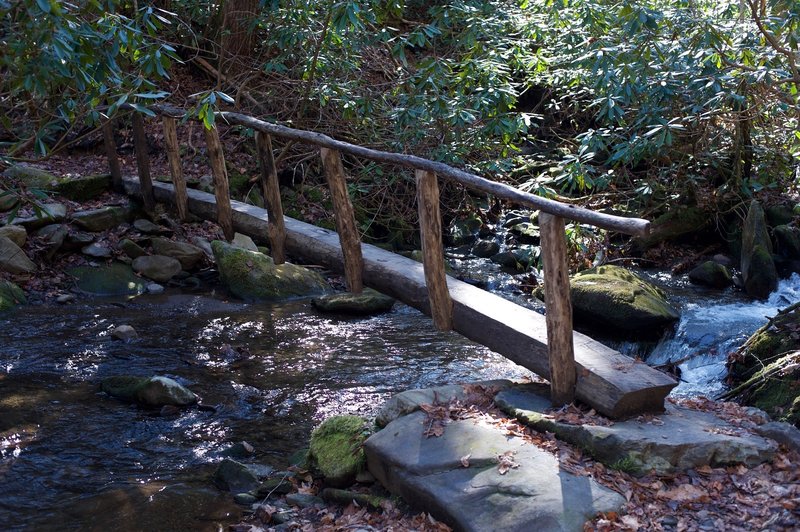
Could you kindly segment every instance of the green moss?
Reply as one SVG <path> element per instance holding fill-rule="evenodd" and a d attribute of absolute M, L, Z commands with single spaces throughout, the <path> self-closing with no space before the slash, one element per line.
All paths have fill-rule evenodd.
<path fill-rule="evenodd" d="M 647 236 L 634 239 L 634 246 L 641 251 L 654 246 L 662 242 L 676 239 L 682 236 L 704 230 L 712 218 L 704 211 L 696 207 L 686 206 L 669 211 L 656 219 L 651 226 L 651 231 Z"/>
<path fill-rule="evenodd" d="M 6 281 L 0 281 L 0 311 L 8 310 L 19 304 L 23 304 L 27 302 L 23 291 L 16 284 Z"/>
<path fill-rule="evenodd" d="M 364 469 L 366 462 L 363 444 L 369 434 L 368 425 L 365 419 L 357 416 L 336 416 L 326 420 L 312 433 L 310 445 L 310 455 L 315 466 L 323 476 L 328 484 L 335 486 L 345 486 L 353 482 L 357 474 Z"/>
<path fill-rule="evenodd" d="M 111 175 L 106 174 L 104 175 L 97 175 L 74 178 L 64 178 L 60 179 L 55 187 L 55 192 L 62 196 L 75 201 L 86 201 L 94 198 L 111 189 Z"/>
<path fill-rule="evenodd" d="M 626 456 L 609 465 L 610 468 L 616 470 L 635 475 L 641 472 L 641 463 L 632 457 L 630 456 Z"/>

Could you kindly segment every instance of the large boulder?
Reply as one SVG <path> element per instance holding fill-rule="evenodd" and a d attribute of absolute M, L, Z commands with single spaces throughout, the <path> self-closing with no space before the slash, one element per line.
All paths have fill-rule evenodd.
<path fill-rule="evenodd" d="M 6 236 L 0 236 L 0 271 L 3 271 L 14 274 L 22 274 L 32 272 L 36 270 L 36 264 L 32 262 L 21 248 Z"/>
<path fill-rule="evenodd" d="M 76 278 L 76 286 L 82 291 L 93 295 L 106 296 L 136 295 L 143 293 L 146 288 L 144 280 L 136 276 L 130 266 L 116 262 L 111 264 L 98 267 L 89 267 L 85 266 L 68 269 L 67 273 Z"/>
<path fill-rule="evenodd" d="M 197 402 L 197 397 L 192 391 L 170 378 L 162 376 L 147 377 L 123 376 L 106 377 L 102 382 L 101 387 L 102 391 L 115 398 L 151 407 L 159 407 L 167 405 L 182 406 L 187 406 Z"/>
<path fill-rule="evenodd" d="M 667 302 L 665 295 L 659 288 L 621 267 L 610 265 L 604 265 L 578 273 L 571 280 L 570 292 L 573 309 L 577 318 L 593 323 L 612 327 L 620 331 L 644 333 L 656 331 L 676 321 L 679 316 L 678 311 Z"/>
<path fill-rule="evenodd" d="M 166 238 L 157 237 L 151 240 L 153 250 L 156 254 L 171 257 L 177 259 L 184 270 L 191 270 L 204 258 L 204 254 L 203 250 L 196 246 L 183 242 L 172 241 Z"/>
<path fill-rule="evenodd" d="M 729 286 L 733 283 L 731 274 L 727 267 L 714 261 L 706 261 L 690 271 L 688 275 L 689 279 L 694 283 L 712 287 L 719 289 L 723 289 Z"/>
<path fill-rule="evenodd" d="M 153 255 L 151 256 L 140 256 L 133 260 L 132 265 L 134 271 L 148 278 L 158 282 L 167 282 L 182 270 L 181 262 L 174 258 L 162 255 Z"/>
<path fill-rule="evenodd" d="M 772 256 L 773 249 L 767 226 L 763 209 L 757 201 L 753 199 L 744 223 L 742 234 L 742 245 L 740 266 L 746 292 L 753 297 L 764 299 L 777 288 L 778 280 L 778 274 Z"/>
<path fill-rule="evenodd" d="M 254 490 L 259 487 L 260 483 L 257 476 L 244 464 L 230 458 L 224 458 L 219 464 L 212 477 L 212 481 L 219 489 L 236 494 L 249 492 Z"/>
<path fill-rule="evenodd" d="M 58 180 L 54 175 L 44 170 L 30 166 L 17 164 L 10 167 L 3 172 L 2 176 L 11 179 L 15 180 L 27 186 L 25 187 L 43 190 L 51 190 L 57 184 Z"/>
<path fill-rule="evenodd" d="M 255 302 L 262 301 L 276 301 L 291 298 L 321 295 L 330 291 L 329 285 L 320 274 L 299 266 L 287 263 L 276 266 L 271 258 L 261 253 L 242 249 L 222 241 L 214 241 L 211 245 L 219 271 L 221 281 L 233 295 L 247 301 Z"/>
<path fill-rule="evenodd" d="M 363 449 L 363 444 L 369 434 L 368 425 L 365 419 L 357 416 L 335 416 L 325 420 L 318 428 L 313 431 L 310 442 L 310 457 L 313 464 L 325 479 L 326 484 L 336 487 L 344 487 L 353 483 L 358 473 L 364 469 L 366 461 Z"/>
<path fill-rule="evenodd" d="M 26 303 L 26 299 L 23 291 L 16 284 L 6 281 L 0 281 L 0 311 L 9 310 L 17 305 Z"/>
<path fill-rule="evenodd" d="M 773 228 L 773 234 L 776 246 L 776 252 L 780 255 L 792 259 L 800 259 L 800 229 L 786 225 L 781 225 Z"/>
<path fill-rule="evenodd" d="M 116 206 L 110 206 L 92 210 L 77 212 L 72 215 L 72 221 L 85 230 L 92 232 L 100 232 L 114 227 L 129 220 L 132 212 L 129 208 Z"/>
<path fill-rule="evenodd" d="M 109 174 L 96 175 L 77 177 L 67 177 L 60 179 L 54 187 L 54 191 L 65 198 L 75 201 L 87 201 L 96 198 L 111 188 L 112 180 Z"/>
<path fill-rule="evenodd" d="M 369 288 L 365 288 L 362 293 L 358 294 L 347 292 L 323 295 L 322 297 L 312 299 L 312 303 L 315 308 L 324 312 L 339 313 L 358 315 L 370 315 L 390 311 L 396 300 L 388 296 Z"/>

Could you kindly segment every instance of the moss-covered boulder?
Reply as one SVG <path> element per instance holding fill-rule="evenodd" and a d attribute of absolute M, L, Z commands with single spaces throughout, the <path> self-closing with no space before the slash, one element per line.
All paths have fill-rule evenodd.
<path fill-rule="evenodd" d="M 452 246 L 459 246 L 472 243 L 476 241 L 478 237 L 478 233 L 483 223 L 478 217 L 473 215 L 464 218 L 454 219 L 448 228 L 447 237 L 448 244 Z"/>
<path fill-rule="evenodd" d="M 107 191 L 111 189 L 112 182 L 110 174 L 76 177 L 66 177 L 58 180 L 56 184 L 53 188 L 56 193 L 68 199 L 75 201 L 87 201 L 95 198 Z"/>
<path fill-rule="evenodd" d="M 733 284 L 731 272 L 723 265 L 713 261 L 706 261 L 690 271 L 688 275 L 689 279 L 694 283 L 719 289 L 723 289 Z"/>
<path fill-rule="evenodd" d="M 6 281 L 0 281 L 0 311 L 3 311 L 11 309 L 20 304 L 24 304 L 27 302 L 24 293 L 16 284 Z"/>
<path fill-rule="evenodd" d="M 348 292 L 329 294 L 316 298 L 312 299 L 312 304 L 319 310 L 324 312 L 349 314 L 358 315 L 370 315 L 377 314 L 389 311 L 395 303 L 394 299 L 375 290 L 366 287 L 360 294 L 356 294 Z"/>
<path fill-rule="evenodd" d="M 773 235 L 775 242 L 775 251 L 780 255 L 792 259 L 800 259 L 800 229 L 786 225 L 781 225 L 773 228 Z"/>
<path fill-rule="evenodd" d="M 766 223 L 764 211 L 756 200 L 752 200 L 742 231 L 742 246 L 740 264 L 742 276 L 746 292 L 753 297 L 764 299 L 777 288 L 778 280 L 778 274 L 772 256 L 773 250 Z"/>
<path fill-rule="evenodd" d="M 143 279 L 136 276 L 130 266 L 118 262 L 98 267 L 77 267 L 68 269 L 67 273 L 76 278 L 76 286 L 82 291 L 94 295 L 106 296 L 137 295 L 145 291 L 146 285 Z"/>
<path fill-rule="evenodd" d="M 190 390 L 171 378 L 160 376 L 149 377 L 151 378 L 130 376 L 112 376 L 104 379 L 101 384 L 102 391 L 113 397 L 125 401 L 133 402 L 150 407 L 159 407 L 167 405 L 186 406 L 193 404 L 197 401 L 196 395 Z"/>
<path fill-rule="evenodd" d="M 13 165 L 4 171 L 1 176 L 15 180 L 23 184 L 27 187 L 42 190 L 51 190 L 57 184 L 58 180 L 53 174 L 41 169 L 24 165 Z"/>
<path fill-rule="evenodd" d="M 570 287 L 571 299 L 576 318 L 592 324 L 608 326 L 622 332 L 652 333 L 678 320 L 679 312 L 668 303 L 663 291 L 624 268 L 612 265 L 604 265 L 578 273 L 571 280 Z"/>
<path fill-rule="evenodd" d="M 358 473 L 364 469 L 366 460 L 363 448 L 363 443 L 369 435 L 368 423 L 365 419 L 357 416 L 337 416 L 326 419 L 312 434 L 310 444 L 310 455 L 311 461 L 315 468 L 324 477 L 326 484 L 335 487 L 344 487 L 353 483 Z"/>
<path fill-rule="evenodd" d="M 691 206 L 682 206 L 667 212 L 652 222 L 650 233 L 646 236 L 638 237 L 633 240 L 634 247 L 641 251 L 645 250 L 662 242 L 674 240 L 687 235 L 704 230 L 709 225 L 711 218 L 708 213 L 697 207 Z"/>
<path fill-rule="evenodd" d="M 781 311 L 749 338 L 738 352 L 731 355 L 728 361 L 729 376 L 735 385 L 728 396 L 739 400 L 745 404 L 758 407 L 777 419 L 800 426 L 800 302 Z"/>
<path fill-rule="evenodd" d="M 0 187 L 0 212 L 5 212 L 10 210 L 14 208 L 19 202 L 19 197 L 17 193 L 12 190 L 7 190 Z"/>
<path fill-rule="evenodd" d="M 292 298 L 322 295 L 330 291 L 330 287 L 321 275 L 308 269 L 288 263 L 275 265 L 272 259 L 264 254 L 243 249 L 221 241 L 214 241 L 211 245 L 219 271 L 222 284 L 236 297 L 252 302 L 285 300 Z"/>

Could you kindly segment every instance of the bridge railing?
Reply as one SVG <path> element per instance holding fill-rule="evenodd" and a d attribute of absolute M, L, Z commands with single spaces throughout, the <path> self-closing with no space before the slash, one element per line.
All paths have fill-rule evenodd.
<path fill-rule="evenodd" d="M 286 234 L 277 173 L 272 147 L 272 136 L 314 145 L 319 149 L 335 213 L 335 223 L 341 246 L 346 284 L 350 292 L 359 293 L 363 290 L 363 262 L 360 238 L 347 188 L 341 154 L 345 153 L 362 158 L 412 168 L 415 172 L 424 272 L 432 320 L 438 329 L 449 330 L 453 327 L 453 307 L 445 272 L 438 181 L 440 177 L 459 183 L 467 188 L 540 210 L 539 218 L 544 275 L 547 338 L 552 402 L 557 405 L 573 402 L 576 379 L 565 226 L 566 219 L 632 235 L 646 235 L 649 230 L 649 221 L 610 215 L 540 197 L 442 163 L 411 155 L 380 151 L 337 140 L 323 134 L 291 128 L 263 121 L 251 116 L 233 112 L 219 112 L 215 120 L 254 129 L 256 149 L 261 171 L 260 182 L 268 215 L 268 235 L 273 261 L 278 265 L 286 260 L 285 246 Z M 159 104 L 148 107 L 162 119 L 166 149 L 179 217 L 186 221 L 188 214 L 188 196 L 179 153 L 176 120 L 184 116 L 184 110 Z M 204 129 L 215 194 L 217 220 L 226 238 L 232 240 L 234 233 L 228 179 L 223 151 L 217 129 Z M 132 117 L 134 145 L 143 204 L 151 212 L 155 204 L 142 114 L 134 113 Z M 121 188 L 122 177 L 113 137 L 113 121 L 109 120 L 102 127 L 114 187 Z"/>

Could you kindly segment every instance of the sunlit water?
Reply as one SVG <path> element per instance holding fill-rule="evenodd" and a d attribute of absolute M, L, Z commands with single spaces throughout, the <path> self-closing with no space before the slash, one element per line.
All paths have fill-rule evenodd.
<path fill-rule="evenodd" d="M 142 297 L 132 301 L 92 299 L 68 307 L 24 306 L 0 318 L 0 530 L 64 530 L 204 530 L 235 521 L 240 512 L 229 496 L 219 492 L 207 481 L 221 450 L 235 442 L 248 441 L 258 450 L 252 461 L 282 468 L 289 453 L 304 446 L 314 425 L 327 416 L 344 413 L 371 415 L 389 395 L 405 389 L 530 374 L 525 370 L 454 333 L 435 332 L 428 317 L 399 304 L 391 313 L 362 320 L 318 314 L 305 300 L 275 305 L 245 305 L 208 296 L 174 294 Z M 109 375 L 170 375 L 200 395 L 204 404 L 216 406 L 216 412 L 188 409 L 178 417 L 166 417 L 111 398 L 98 391 L 99 380 Z M 127 344 L 110 338 L 110 331 L 119 324 L 129 324 L 139 332 L 139 339 Z M 221 347 L 225 345 L 249 350 L 249 357 Z"/>

